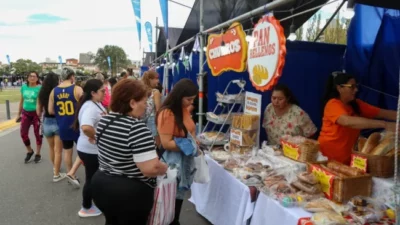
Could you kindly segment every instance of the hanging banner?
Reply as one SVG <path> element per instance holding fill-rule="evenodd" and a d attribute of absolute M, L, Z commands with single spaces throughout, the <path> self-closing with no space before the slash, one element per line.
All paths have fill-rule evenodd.
<path fill-rule="evenodd" d="M 135 17 L 137 28 L 138 38 L 139 42 L 139 46 L 141 49 L 141 7 L 140 0 L 131 0 Z"/>
<path fill-rule="evenodd" d="M 253 37 L 248 49 L 248 71 L 252 84 L 257 90 L 262 91 L 271 90 L 273 86 L 277 83 L 281 75 L 285 63 L 286 49 L 286 39 L 284 34 L 284 30 L 276 18 L 268 15 L 261 18 L 255 26 L 251 37 Z"/>
<path fill-rule="evenodd" d="M 168 0 L 160 0 L 160 4 L 163 20 L 164 26 L 164 30 L 166 39 L 168 39 Z"/>
<path fill-rule="evenodd" d="M 110 56 L 107 56 L 107 60 L 109 68 L 110 72 L 111 70 L 111 60 Z"/>
<path fill-rule="evenodd" d="M 59 64 L 62 64 L 62 57 L 60 56 L 58 56 L 59 62 Z"/>
<path fill-rule="evenodd" d="M 243 30 L 243 26 L 239 23 L 235 22 L 228 29 L 225 33 L 221 34 L 213 34 L 209 35 L 208 39 L 207 52 L 206 54 L 207 58 L 207 62 L 213 76 L 218 76 L 224 72 L 229 71 L 242 72 L 246 69 L 247 51 L 246 33 Z"/>
<path fill-rule="evenodd" d="M 149 45 L 150 52 L 153 52 L 153 40 L 152 27 L 151 23 L 147 21 L 145 24 L 145 29 L 147 34 Z"/>
<path fill-rule="evenodd" d="M 8 55 L 6 55 L 7 60 L 9 65 L 11 65 L 11 63 L 10 56 Z"/>

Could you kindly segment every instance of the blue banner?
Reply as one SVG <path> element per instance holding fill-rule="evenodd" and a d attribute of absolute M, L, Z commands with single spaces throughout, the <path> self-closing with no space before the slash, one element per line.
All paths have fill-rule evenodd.
<path fill-rule="evenodd" d="M 141 7 L 140 0 L 131 0 L 135 17 L 137 28 L 139 43 L 140 49 L 141 47 Z"/>
<path fill-rule="evenodd" d="M 111 69 L 111 60 L 110 56 L 107 56 L 107 60 L 110 71 Z"/>
<path fill-rule="evenodd" d="M 153 52 L 153 41 L 152 37 L 153 39 L 152 27 L 151 23 L 147 21 L 145 24 L 145 28 L 147 35 L 149 44 L 150 52 Z"/>
<path fill-rule="evenodd" d="M 168 0 L 160 0 L 160 4 L 163 20 L 164 24 L 164 28 L 165 36 L 168 40 Z"/>
<path fill-rule="evenodd" d="M 9 66 L 11 64 L 10 57 L 11 56 L 7 55 L 6 56 Z"/>
<path fill-rule="evenodd" d="M 59 62 L 59 64 L 63 65 L 62 64 L 62 57 L 60 56 L 58 56 Z"/>

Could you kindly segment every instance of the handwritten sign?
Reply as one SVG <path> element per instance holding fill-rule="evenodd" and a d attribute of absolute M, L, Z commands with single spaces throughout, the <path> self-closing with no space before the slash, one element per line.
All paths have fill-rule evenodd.
<path fill-rule="evenodd" d="M 351 158 L 351 162 L 350 166 L 354 168 L 356 168 L 362 170 L 363 172 L 367 172 L 367 163 L 368 159 L 366 157 L 354 154 L 352 154 Z"/>
<path fill-rule="evenodd" d="M 262 91 L 271 90 L 273 86 L 277 83 L 282 73 L 283 67 L 285 63 L 286 49 L 286 39 L 284 34 L 284 30 L 280 24 L 281 23 L 272 16 L 267 15 L 262 17 L 255 26 L 252 35 L 252 40 L 249 44 L 248 51 L 248 71 L 252 84 L 257 90 Z"/>
<path fill-rule="evenodd" d="M 230 134 L 230 142 L 237 145 L 242 146 L 243 144 L 243 134 L 241 130 L 235 129 L 231 129 Z"/>
<path fill-rule="evenodd" d="M 261 103 L 262 96 L 258 94 L 250 92 L 246 92 L 245 97 L 245 106 L 244 113 L 247 114 L 252 115 L 256 115 L 260 116 L 261 115 L 261 111 L 262 101 Z"/>
<path fill-rule="evenodd" d="M 213 76 L 218 76 L 227 71 L 243 72 L 246 68 L 247 56 L 247 50 L 248 46 L 246 40 L 246 34 L 243 30 L 242 24 L 235 22 L 228 29 L 225 33 L 221 34 L 213 34 L 209 35 L 208 39 L 207 54 L 207 62 Z"/>
<path fill-rule="evenodd" d="M 334 183 L 335 175 L 325 170 L 321 167 L 317 165 L 311 165 L 311 171 L 314 175 L 321 185 L 321 188 L 326 197 L 326 198 L 331 200 L 333 197 L 333 187 Z"/>
<path fill-rule="evenodd" d="M 294 160 L 298 160 L 300 158 L 301 152 L 299 149 L 300 148 L 296 145 L 294 145 L 284 141 L 281 141 L 282 146 L 284 155 L 289 158 Z"/>

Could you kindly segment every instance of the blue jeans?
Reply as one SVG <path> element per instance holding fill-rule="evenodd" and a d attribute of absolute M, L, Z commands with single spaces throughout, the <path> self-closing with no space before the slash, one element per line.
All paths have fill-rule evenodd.
<path fill-rule="evenodd" d="M 56 118 L 49 117 L 45 117 L 43 123 L 43 133 L 45 137 L 52 137 L 56 135 L 59 136 L 59 128 L 57 123 Z"/>
<path fill-rule="evenodd" d="M 158 136 L 157 128 L 156 125 L 155 120 L 155 116 L 150 116 L 146 121 L 146 125 L 149 129 L 151 132 L 153 137 Z"/>

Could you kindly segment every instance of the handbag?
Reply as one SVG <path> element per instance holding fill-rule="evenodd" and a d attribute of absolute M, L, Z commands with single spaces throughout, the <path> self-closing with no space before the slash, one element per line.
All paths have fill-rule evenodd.
<path fill-rule="evenodd" d="M 197 183 L 204 184 L 210 182 L 209 169 L 206 159 L 205 161 L 204 153 L 194 158 L 195 165 L 196 171 L 194 177 L 194 182 Z"/>
<path fill-rule="evenodd" d="M 118 118 L 120 118 L 123 116 L 121 115 L 115 115 L 115 117 L 114 117 L 108 121 L 102 130 L 101 130 L 97 136 L 96 141 L 98 144 L 99 142 L 99 141 L 104 132 L 109 126 L 110 125 Z"/>

